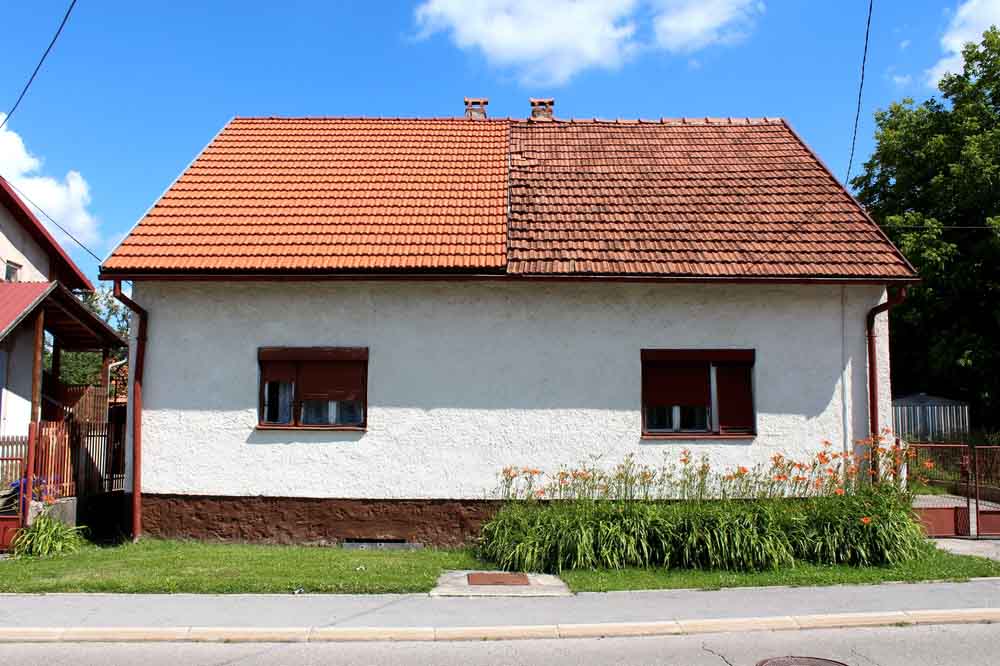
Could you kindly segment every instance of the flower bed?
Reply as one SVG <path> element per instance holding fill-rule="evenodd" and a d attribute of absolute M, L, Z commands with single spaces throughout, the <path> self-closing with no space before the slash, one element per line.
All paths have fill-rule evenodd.
<path fill-rule="evenodd" d="M 900 563 L 921 554 L 925 541 L 899 473 L 908 453 L 899 446 L 883 447 L 881 441 L 867 442 L 870 459 L 831 452 L 829 443 L 810 461 L 800 462 L 776 454 L 768 465 L 715 471 L 706 457 L 695 460 L 684 450 L 677 463 L 667 463 L 657 468 L 636 464 L 631 457 L 607 471 L 594 464 L 547 474 L 535 468 L 508 468 L 502 471 L 499 495 L 510 501 L 483 527 L 479 555 L 509 570 L 559 572 L 565 569 L 655 567 L 759 571 L 794 565 L 796 561 L 824 564 L 878 565 Z M 868 471 L 884 470 L 880 479 Z"/>

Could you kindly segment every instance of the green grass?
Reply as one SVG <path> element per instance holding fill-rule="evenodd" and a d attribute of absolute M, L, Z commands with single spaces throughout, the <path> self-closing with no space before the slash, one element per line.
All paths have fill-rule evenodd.
<path fill-rule="evenodd" d="M 290 593 L 300 588 L 307 592 L 334 593 L 397 593 L 430 591 L 443 570 L 492 568 L 478 561 L 466 550 L 425 549 L 406 551 L 359 551 L 328 547 L 249 545 L 156 540 L 150 539 L 138 543 L 111 547 L 86 546 L 74 554 L 42 559 L 14 559 L 0 561 L 0 592 L 245 593 Z"/>
<path fill-rule="evenodd" d="M 684 588 L 713 589 L 736 587 L 783 585 L 788 586 L 816 586 L 846 584 L 874 584 L 892 581 L 913 582 L 933 580 L 951 580 L 960 581 L 975 577 L 1000 576 L 1000 563 L 982 558 L 956 555 L 935 549 L 929 550 L 925 554 L 914 560 L 894 566 L 860 567 L 844 565 L 818 565 L 797 563 L 794 567 L 773 571 L 750 573 L 719 571 L 647 569 L 601 570 L 582 570 L 564 571 L 561 575 L 574 592 L 593 592 Z"/>
<path fill-rule="evenodd" d="M 297 589 L 318 593 L 396 593 L 429 591 L 443 570 L 494 568 L 474 558 L 468 550 L 427 549 L 408 551 L 353 551 L 330 547 L 248 545 L 152 540 L 112 547 L 86 546 L 76 553 L 51 558 L 0 560 L 0 592 L 239 593 L 290 593 Z M 930 550 L 915 561 L 891 567 L 824 566 L 801 564 L 781 570 L 752 573 L 689 570 L 629 569 L 618 571 L 564 571 L 562 576 L 574 591 L 598 591 L 683 588 L 715 589 L 725 587 L 792 585 L 872 584 L 889 581 L 960 580 L 984 576 L 1000 576 L 1000 562 Z"/>

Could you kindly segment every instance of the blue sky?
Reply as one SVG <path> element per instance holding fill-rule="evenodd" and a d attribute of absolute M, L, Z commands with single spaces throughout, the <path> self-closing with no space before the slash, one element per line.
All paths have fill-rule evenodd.
<path fill-rule="evenodd" d="M 553 96 L 558 117 L 784 116 L 841 178 L 846 170 L 868 0 L 809 2 L 802 0 L 484 0 L 423 0 L 416 2 L 185 2 L 155 3 L 79 0 L 67 27 L 28 94 L 0 138 L 0 170 L 103 257 L 232 115 L 452 116 L 461 114 L 463 95 L 490 97 L 490 116 L 526 117 L 529 96 Z M 921 100 L 935 92 L 928 80 L 953 61 L 958 45 L 1000 20 L 1000 0 L 922 1 L 876 0 L 855 174 L 872 149 L 873 111 L 907 95 Z M 66 2 L 0 0 L 5 60 L 0 68 L 0 113 L 10 107 L 65 10 Z M 67 241 L 66 247 L 89 275 L 95 275 L 97 263 Z"/>

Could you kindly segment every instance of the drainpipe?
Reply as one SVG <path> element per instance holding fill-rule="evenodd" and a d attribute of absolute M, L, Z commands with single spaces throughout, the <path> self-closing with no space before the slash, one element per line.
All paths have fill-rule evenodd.
<path fill-rule="evenodd" d="M 131 411 L 133 446 L 132 513 L 132 532 L 133 540 L 138 540 L 142 534 L 141 495 L 141 426 L 142 404 L 142 388 L 148 319 L 148 312 L 121 291 L 121 280 L 114 280 L 113 296 L 139 317 L 135 358 L 135 366 L 133 370 L 133 398 Z"/>
<path fill-rule="evenodd" d="M 880 429 L 878 410 L 879 384 L 878 377 L 876 339 L 874 328 L 877 315 L 883 312 L 887 312 L 893 307 L 900 304 L 905 299 L 907 292 L 905 287 L 889 292 L 887 300 L 872 308 L 868 313 L 866 322 L 868 367 L 868 388 L 870 433 L 872 437 L 878 436 Z"/>

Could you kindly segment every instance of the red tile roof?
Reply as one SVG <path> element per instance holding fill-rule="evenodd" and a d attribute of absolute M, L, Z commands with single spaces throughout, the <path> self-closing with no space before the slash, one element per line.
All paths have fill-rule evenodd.
<path fill-rule="evenodd" d="M 329 272 L 461 270 L 501 272 L 506 262 L 506 209 L 508 126 L 507 122 L 455 119 L 423 120 L 315 118 L 237 118 L 231 121 L 161 198 L 102 266 L 103 272 L 160 271 L 226 272 L 231 271 Z"/>
<path fill-rule="evenodd" d="M 703 278 L 913 278 L 914 272 L 881 231 L 790 128 L 781 120 L 702 119 L 647 122 L 517 122 L 512 125 L 511 200 L 508 271 L 513 274 L 667 276 Z"/>
<path fill-rule="evenodd" d="M 145 216 L 101 268 L 104 277 L 162 274 L 427 273 L 503 273 L 522 276 L 613 276 L 712 279 L 855 279 L 881 281 L 914 279 L 913 268 L 786 123 L 780 120 L 546 121 L 447 119 L 323 119 L 239 118 L 231 121 Z"/>

